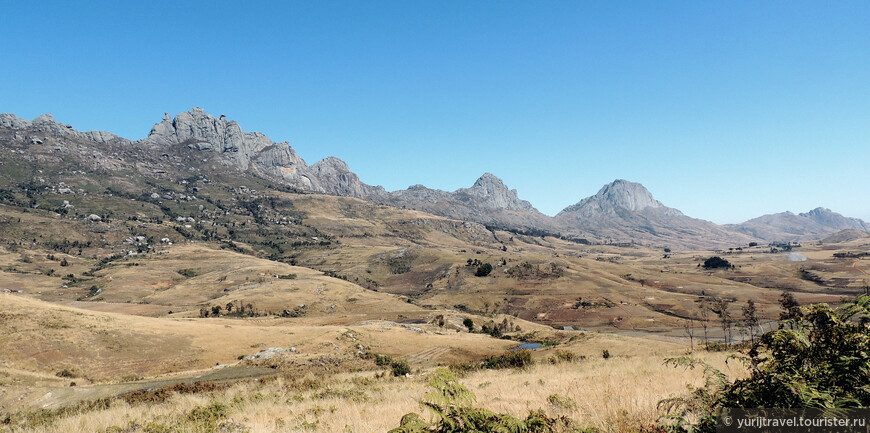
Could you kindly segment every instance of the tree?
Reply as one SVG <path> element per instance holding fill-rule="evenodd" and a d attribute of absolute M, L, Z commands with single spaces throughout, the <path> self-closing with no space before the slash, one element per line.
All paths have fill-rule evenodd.
<path fill-rule="evenodd" d="M 870 407 L 870 390 L 867 386 L 867 373 L 870 368 L 870 358 L 866 355 L 870 349 L 870 297 L 859 295 L 854 300 L 835 309 L 825 304 L 810 305 L 792 321 L 793 329 L 782 329 L 769 332 L 760 339 L 762 349 L 750 353 L 750 377 L 737 380 L 726 388 L 721 402 L 723 407 Z"/>
<path fill-rule="evenodd" d="M 703 329 L 705 349 L 709 349 L 708 331 L 709 323 L 709 319 L 710 305 L 709 301 L 705 298 L 700 300 L 698 307 L 699 309 L 699 316 L 701 324 Z"/>
<path fill-rule="evenodd" d="M 228 302 L 225 307 L 227 312 L 227 314 L 231 314 L 233 310 L 234 307 L 232 302 Z"/>
<path fill-rule="evenodd" d="M 694 319 L 690 318 L 684 321 L 683 327 L 685 334 L 689 337 L 690 341 L 690 351 L 693 352 L 694 350 L 694 328 L 695 322 L 694 324 Z"/>
<path fill-rule="evenodd" d="M 445 318 L 443 314 L 436 315 L 432 322 L 433 324 L 437 324 L 439 327 L 443 327 L 445 324 Z"/>
<path fill-rule="evenodd" d="M 750 340 L 754 342 L 755 338 L 755 329 L 758 325 L 757 309 L 753 300 L 748 298 L 746 305 L 743 307 L 742 311 L 744 323 L 747 329 L 749 334 Z"/>
<path fill-rule="evenodd" d="M 731 263 L 726 260 L 721 258 L 722 257 L 714 256 L 705 260 L 703 265 L 705 269 L 729 268 L 733 267 Z"/>
<path fill-rule="evenodd" d="M 730 339 L 730 334 L 732 323 L 730 312 L 728 310 L 728 306 L 725 300 L 721 298 L 715 302 L 712 307 L 712 311 L 718 315 L 723 332 L 723 340 L 727 343 Z"/>
<path fill-rule="evenodd" d="M 209 317 L 209 312 L 208 308 L 204 307 L 202 307 L 199 312 L 201 318 L 205 318 Z"/>
<path fill-rule="evenodd" d="M 666 359 L 666 364 L 691 368 L 703 367 L 706 383 L 685 397 L 668 398 L 658 404 L 667 411 L 670 422 L 660 431 L 681 432 L 717 432 L 720 409 L 735 408 L 749 409 L 764 408 L 749 414 L 783 414 L 775 408 L 791 408 L 788 416 L 801 416 L 801 412 L 810 409 L 805 417 L 821 418 L 823 412 L 832 415 L 841 408 L 870 408 L 870 387 L 866 386 L 870 363 L 870 296 L 861 295 L 835 309 L 826 304 L 808 305 L 790 322 L 791 330 L 782 326 L 761 336 L 742 359 L 749 372 L 741 378 L 731 381 L 720 371 L 705 362 L 687 357 Z"/>
<path fill-rule="evenodd" d="M 219 305 L 216 306 L 213 306 L 211 309 L 213 315 L 216 316 L 220 315 L 223 308 Z"/>
<path fill-rule="evenodd" d="M 779 301 L 782 311 L 780 315 L 780 320 L 788 322 L 790 329 L 794 329 L 794 325 L 793 321 L 801 319 L 801 313 L 799 304 L 791 293 L 783 291 Z M 782 328 L 784 324 L 780 323 L 780 328 Z"/>
<path fill-rule="evenodd" d="M 468 332 L 473 332 L 474 328 L 474 324 L 472 319 L 467 317 L 463 319 L 463 325 L 470 331 Z"/>
<path fill-rule="evenodd" d="M 488 276 L 491 272 L 493 268 L 491 264 L 487 263 L 482 263 L 477 269 L 475 273 L 475 276 L 482 277 Z"/>

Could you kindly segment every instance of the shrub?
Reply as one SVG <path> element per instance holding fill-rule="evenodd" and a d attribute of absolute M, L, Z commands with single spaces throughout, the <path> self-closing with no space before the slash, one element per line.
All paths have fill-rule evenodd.
<path fill-rule="evenodd" d="M 573 362 L 579 359 L 582 359 L 582 357 L 579 357 L 573 353 L 563 350 L 556 350 L 553 354 L 548 360 L 551 364 L 556 364 L 564 362 Z"/>
<path fill-rule="evenodd" d="M 522 432 L 551 433 L 579 431 L 568 418 L 550 418 L 542 411 L 531 411 L 525 419 L 521 419 L 472 406 L 476 398 L 472 392 L 458 382 L 453 373 L 446 369 L 439 369 L 430 380 L 429 385 L 433 390 L 427 394 L 420 403 L 421 407 L 433 413 L 433 422 L 426 422 L 418 413 L 408 413 L 401 418 L 400 426 L 387 433 L 478 432 Z"/>
<path fill-rule="evenodd" d="M 484 263 L 478 267 L 475 273 L 475 276 L 482 277 L 488 276 L 491 272 L 493 268 L 491 264 L 487 263 Z"/>
<path fill-rule="evenodd" d="M 394 360 L 390 365 L 393 376 L 398 377 L 404 376 L 410 374 L 411 370 L 410 365 L 406 361 L 402 360 Z"/>
<path fill-rule="evenodd" d="M 65 369 L 58 371 L 56 374 L 57 377 L 70 378 L 74 378 L 78 376 L 71 370 L 66 368 Z"/>
<path fill-rule="evenodd" d="M 562 396 L 558 394 L 552 394 L 547 397 L 548 403 L 556 408 L 563 409 L 573 409 L 577 407 L 576 402 L 571 398 L 566 396 Z"/>
<path fill-rule="evenodd" d="M 602 351 L 602 355 L 603 359 L 608 359 L 612 356 L 611 355 L 609 351 L 610 350 L 605 349 Z"/>
<path fill-rule="evenodd" d="M 513 351 L 497 356 L 490 356 L 483 361 L 482 367 L 488 369 L 521 368 L 522 368 L 532 365 L 533 361 L 529 350 L 521 349 L 523 350 Z"/>
<path fill-rule="evenodd" d="M 470 331 L 468 332 L 473 332 L 474 328 L 474 323 L 472 319 L 470 318 L 464 318 L 463 323 L 463 325 Z"/>
<path fill-rule="evenodd" d="M 705 260 L 703 265 L 705 269 L 728 268 L 733 268 L 732 264 L 726 260 L 721 258 L 722 257 L 714 256 Z"/>
<path fill-rule="evenodd" d="M 187 268 L 188 269 L 182 269 L 177 271 L 177 273 L 185 277 L 190 278 L 195 277 L 197 274 L 195 270 Z"/>

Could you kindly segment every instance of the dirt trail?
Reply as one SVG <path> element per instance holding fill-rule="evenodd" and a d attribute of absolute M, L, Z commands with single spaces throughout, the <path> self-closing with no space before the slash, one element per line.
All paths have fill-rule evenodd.
<path fill-rule="evenodd" d="M 852 263 L 851 267 L 865 275 L 870 275 L 865 271 L 857 267 L 857 263 L 858 264 L 860 260 L 856 260 Z"/>
<path fill-rule="evenodd" d="M 275 374 L 276 370 L 264 367 L 242 366 L 229 366 L 209 371 L 201 371 L 196 374 L 157 380 L 111 384 L 100 384 L 87 386 L 65 387 L 47 387 L 31 390 L 30 395 L 43 395 L 23 404 L 31 409 L 54 409 L 74 404 L 83 401 L 111 397 L 135 391 L 157 389 L 178 384 L 192 384 L 198 382 L 224 382 L 247 378 L 256 378 Z"/>

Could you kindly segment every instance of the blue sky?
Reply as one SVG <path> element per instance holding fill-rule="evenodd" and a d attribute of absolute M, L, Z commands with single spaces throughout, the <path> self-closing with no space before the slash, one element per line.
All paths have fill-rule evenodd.
<path fill-rule="evenodd" d="M 470 186 L 484 171 L 496 174 L 540 210 L 552 215 L 618 177 L 642 183 L 662 202 L 695 217 L 728 224 L 779 211 L 804 212 L 819 205 L 870 221 L 870 2 L 735 1 L 723 2 L 658 1 L 616 2 L 408 1 L 256 2 L 251 6 L 238 2 L 69 2 L 5 1 L 0 16 L 0 110 L 30 119 L 47 112 L 81 130 L 104 129 L 132 139 L 144 137 L 165 111 L 175 114 L 195 106 L 238 121 L 246 131 L 262 131 L 276 141 L 287 140 L 309 164 L 330 154 L 344 159 L 363 181 L 395 190 L 419 183 L 446 190 Z"/>

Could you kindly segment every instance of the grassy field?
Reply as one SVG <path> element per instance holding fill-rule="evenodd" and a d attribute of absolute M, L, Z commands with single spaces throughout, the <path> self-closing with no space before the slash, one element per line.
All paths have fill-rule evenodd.
<path fill-rule="evenodd" d="M 216 390 L 193 392 L 170 392 L 165 400 L 144 396 L 111 399 L 95 409 L 80 408 L 67 413 L 43 412 L 41 417 L 33 416 L 29 425 L 21 431 L 48 432 L 75 431 L 159 431 L 207 431 L 222 424 L 229 431 L 275 432 L 298 431 L 333 432 L 377 432 L 396 427 L 404 413 L 421 411 L 418 402 L 427 391 L 425 384 L 431 369 L 416 369 L 410 377 L 394 378 L 369 366 L 361 371 L 329 374 L 310 369 L 280 367 L 274 376 L 258 380 L 241 380 Z M 581 339 L 535 353 L 535 365 L 520 369 L 472 371 L 460 379 L 476 396 L 478 406 L 523 418 L 531 410 L 542 409 L 552 416 L 568 416 L 581 426 L 616 432 L 636 431 L 638 427 L 654 425 L 661 413 L 656 404 L 664 398 L 686 394 L 690 386 L 698 386 L 703 382 L 699 372 L 666 366 L 662 363 L 666 357 L 685 354 L 685 346 L 663 343 L 651 345 L 645 340 L 601 334 L 585 334 Z M 744 372 L 733 363 L 726 364 L 727 353 L 703 353 L 696 355 L 735 378 Z M 557 351 L 577 355 L 574 361 L 550 362 Z M 608 350 L 610 358 L 602 358 L 603 350 Z"/>
<path fill-rule="evenodd" d="M 664 359 L 688 352 L 691 333 L 696 350 L 701 345 L 705 327 L 710 342 L 722 342 L 725 333 L 710 307 L 719 302 L 730 317 L 732 340 L 743 339 L 743 309 L 752 299 L 763 331 L 775 326 L 782 292 L 790 292 L 799 303 L 837 302 L 870 289 L 870 238 L 849 236 L 785 247 L 737 245 L 725 251 L 666 251 L 661 246 L 589 244 L 548 235 L 531 236 L 344 197 L 296 193 L 231 170 L 185 167 L 184 148 L 164 157 L 178 164 L 157 164 L 153 155 L 138 155 L 139 166 L 103 167 L 99 161 L 58 158 L 48 144 L 12 154 L 0 181 L 0 431 L 64 431 L 126 432 L 147 431 L 271 431 L 373 432 L 395 428 L 403 414 L 418 410 L 428 376 L 439 366 L 466 364 L 505 353 L 523 342 L 544 343 L 531 354 L 536 364 L 522 369 L 468 371 L 460 380 L 476 394 L 478 405 L 520 417 L 537 408 L 604 431 L 634 431 L 657 422 L 659 400 L 686 393 L 701 380 L 699 373 L 664 366 Z M 698 351 L 694 354 L 736 377 L 744 372 L 725 360 L 729 353 Z M 393 377 L 374 355 L 385 355 L 410 366 L 409 377 Z M 714 255 L 727 259 L 733 267 L 706 270 L 703 262 Z M 569 352 L 576 360 L 550 363 Z"/>

